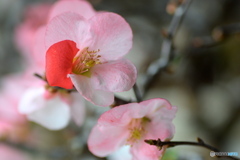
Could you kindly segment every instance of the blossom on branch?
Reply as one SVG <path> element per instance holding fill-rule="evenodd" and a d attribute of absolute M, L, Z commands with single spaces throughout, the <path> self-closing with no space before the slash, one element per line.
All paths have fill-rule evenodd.
<path fill-rule="evenodd" d="M 148 144 L 143 141 L 146 139 L 161 139 L 162 141 L 166 141 L 170 140 L 173 136 L 175 131 L 172 121 L 175 116 L 177 109 L 176 107 L 171 105 L 168 101 L 159 98 L 155 98 L 138 103 L 131 103 L 124 105 L 119 106 L 112 109 L 102 114 L 98 121 L 97 125 L 93 128 L 90 134 L 88 141 L 88 145 L 89 149 L 94 155 L 102 157 L 106 156 L 115 151 L 124 145 L 130 145 L 131 147 L 130 151 L 132 155 L 134 160 L 159 160 L 162 156 L 165 150 L 164 146 L 160 151 L 157 147 Z"/>
<path fill-rule="evenodd" d="M 25 114 L 29 120 L 33 121 L 40 124 L 45 127 L 52 130 L 56 130 L 64 128 L 68 123 L 71 118 L 73 119 L 78 126 L 82 125 L 85 115 L 85 108 L 84 99 L 78 93 L 70 92 L 60 89 L 55 89 L 52 87 L 33 76 L 34 73 L 39 73 L 43 75 L 45 67 L 45 57 L 46 51 L 44 39 L 46 28 L 47 23 L 56 16 L 66 12 L 73 12 L 79 14 L 85 18 L 89 18 L 96 14 L 96 12 L 93 8 L 90 3 L 84 0 L 58 0 L 54 5 L 46 4 L 39 4 L 29 7 L 26 12 L 26 18 L 24 22 L 16 28 L 16 33 L 15 37 L 17 44 L 25 56 L 27 61 L 27 71 L 23 71 L 30 73 L 31 78 L 29 85 L 25 87 L 25 88 L 21 94 L 22 97 L 19 104 L 15 105 L 19 105 L 19 109 L 20 113 Z M 18 88 L 21 86 L 15 86 Z"/>
<path fill-rule="evenodd" d="M 132 32 L 130 27 L 126 21 L 119 15 L 112 13 L 104 12 L 98 13 L 89 19 L 87 19 L 78 14 L 70 12 L 66 12 L 52 19 L 47 26 L 45 41 L 48 49 L 46 56 L 46 77 L 49 85 L 61 87 L 67 89 L 72 89 L 74 85 L 78 92 L 86 99 L 99 106 L 108 106 L 112 104 L 114 100 L 114 94 L 111 92 L 119 92 L 131 89 L 136 80 L 136 68 L 131 62 L 123 58 L 132 47 Z"/>

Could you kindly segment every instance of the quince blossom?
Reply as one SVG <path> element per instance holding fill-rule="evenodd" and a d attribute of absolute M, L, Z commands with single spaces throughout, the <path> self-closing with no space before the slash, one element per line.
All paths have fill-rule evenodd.
<path fill-rule="evenodd" d="M 108 106 L 112 104 L 114 100 L 114 94 L 111 92 L 119 92 L 131 89 L 136 80 L 136 67 L 130 62 L 122 57 L 128 52 L 132 46 L 132 32 L 130 27 L 126 21 L 120 16 L 114 13 L 102 12 L 96 14 L 89 19 L 84 17 L 79 14 L 70 12 L 66 12 L 52 19 L 47 26 L 45 42 L 48 49 L 46 55 L 46 77 L 50 86 L 56 86 L 68 89 L 72 89 L 74 85 L 77 90 L 84 98 L 93 103 L 100 106 Z"/>
<path fill-rule="evenodd" d="M 88 145 L 89 149 L 94 155 L 102 157 L 106 156 L 115 151 L 121 147 L 125 145 L 130 145 L 131 147 L 130 151 L 133 157 L 133 160 L 160 160 L 165 150 L 164 146 L 159 152 L 159 149 L 144 142 L 145 139 L 156 139 L 160 138 L 162 141 L 166 141 L 170 140 L 173 136 L 175 131 L 172 121 L 176 114 L 177 108 L 173 106 L 167 101 L 159 98 L 155 98 L 138 103 L 132 103 L 116 107 L 102 114 L 98 121 L 97 125 L 93 128 L 90 134 L 88 141 Z"/>
<path fill-rule="evenodd" d="M 83 98 L 79 94 L 71 92 L 71 93 L 60 89 L 56 89 L 38 80 L 37 80 L 35 76 L 32 82 L 36 82 L 26 87 L 28 88 L 24 93 L 21 100 L 19 106 L 19 112 L 28 116 L 26 117 L 30 120 L 40 124 L 45 127 L 52 130 L 56 130 L 64 128 L 68 123 L 71 118 L 71 116 L 78 126 L 82 125 L 85 115 L 85 106 Z M 22 50 L 27 57 L 30 62 L 28 67 L 31 68 L 31 76 L 33 79 L 33 73 L 43 73 L 45 66 L 45 55 L 46 51 L 45 47 L 44 38 L 46 27 L 47 22 L 54 18 L 56 16 L 63 13 L 71 11 L 77 13 L 86 18 L 90 18 L 96 13 L 92 7 L 87 1 L 81 0 L 61 0 L 52 5 L 53 6 L 40 4 L 30 8 L 27 12 L 27 18 L 17 29 L 16 41 L 19 45 L 26 50 Z M 35 19 L 30 16 L 39 15 L 37 19 L 38 21 L 40 18 L 42 23 L 37 23 Z M 43 12 L 42 8 L 44 8 L 45 13 L 41 13 Z"/>

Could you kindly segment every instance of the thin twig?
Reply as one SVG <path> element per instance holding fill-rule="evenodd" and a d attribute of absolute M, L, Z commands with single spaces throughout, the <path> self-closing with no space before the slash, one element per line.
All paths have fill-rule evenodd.
<path fill-rule="evenodd" d="M 220 44 L 226 40 L 231 36 L 235 34 L 239 34 L 240 32 L 240 23 L 235 23 L 226 25 L 222 26 L 219 26 L 213 29 L 212 34 L 211 36 L 210 36 L 195 38 L 192 43 L 194 48 L 203 48 L 212 47 Z"/>
<path fill-rule="evenodd" d="M 198 142 L 181 141 L 170 141 L 162 142 L 160 139 L 156 140 L 145 140 L 145 142 L 151 145 L 155 145 L 156 146 L 160 149 L 162 149 L 163 146 L 174 147 L 180 145 L 191 145 L 203 147 L 215 152 L 221 152 L 218 149 L 212 146 L 205 143 L 202 139 L 198 138 Z M 235 160 L 240 160 L 238 157 L 228 156 L 216 156 L 218 157 L 227 158 Z"/>
<path fill-rule="evenodd" d="M 27 144 L 18 143 L 14 143 L 5 139 L 1 139 L 0 141 L 1 143 L 17 149 L 23 151 L 27 153 L 30 153 L 34 155 L 43 155 L 46 154 L 42 151 L 38 150 L 35 148 L 31 146 L 25 145 Z"/>
<path fill-rule="evenodd" d="M 138 87 L 136 83 L 135 83 L 133 87 L 134 93 L 137 100 L 137 102 L 141 102 L 142 100 L 142 96 Z"/>
<path fill-rule="evenodd" d="M 44 78 L 44 77 L 37 73 L 34 73 L 34 76 L 46 82 L 48 81 Z"/>
<path fill-rule="evenodd" d="M 186 12 L 192 1 L 193 0 L 187 0 L 179 6 L 176 11 L 171 22 L 166 34 L 166 36 L 163 41 L 161 50 L 160 55 L 161 57 L 157 60 L 155 61 L 148 67 L 146 75 L 144 80 L 143 81 L 143 93 L 145 94 L 149 87 L 149 86 L 158 73 L 165 69 L 169 63 L 170 60 L 173 59 L 172 53 L 173 45 L 173 38 L 175 35 L 179 26 L 180 26 L 182 20 Z"/>

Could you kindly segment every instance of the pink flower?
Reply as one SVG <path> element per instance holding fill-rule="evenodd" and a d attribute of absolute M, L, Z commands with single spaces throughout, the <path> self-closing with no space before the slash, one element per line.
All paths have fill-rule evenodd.
<path fill-rule="evenodd" d="M 175 116 L 176 111 L 176 107 L 172 106 L 165 99 L 155 98 L 157 99 L 152 99 L 138 103 L 132 103 L 116 107 L 102 114 L 98 121 L 98 123 L 92 130 L 89 137 L 88 141 L 88 145 L 89 149 L 94 155 L 102 157 L 106 156 L 115 151 L 124 145 L 130 145 L 131 147 L 130 151 L 132 155 L 134 160 L 157 160 L 161 157 L 165 150 L 164 148 L 159 151 L 159 149 L 144 142 L 145 139 L 156 139 L 160 138 L 163 142 L 169 140 L 173 137 L 174 133 L 174 126 L 172 123 L 172 121 Z"/>
<path fill-rule="evenodd" d="M 24 79 L 26 75 L 9 75 L 2 80 L 2 87 L 0 93 L 0 139 L 2 136 L 6 136 L 10 139 L 15 140 L 19 140 L 23 138 L 19 133 L 27 129 L 27 124 L 26 117 L 20 114 L 17 109 L 19 100 L 20 100 L 21 94 L 23 93 L 28 82 L 25 83 L 25 79 Z"/>
<path fill-rule="evenodd" d="M 43 85 L 42 86 L 34 87 L 28 89 L 24 94 L 19 104 L 19 110 L 21 114 L 26 114 L 28 119 L 41 125 L 51 130 L 57 130 L 62 129 L 67 126 L 71 118 L 73 119 L 78 126 L 82 126 L 85 116 L 85 107 L 84 100 L 77 92 L 73 93 L 69 93 L 64 90 L 54 90 L 52 87 L 46 86 L 45 89 Z"/>
<path fill-rule="evenodd" d="M 55 3 L 56 4 L 44 3 L 37 4 L 27 7 L 24 16 L 24 21 L 16 28 L 15 35 L 15 40 L 17 45 L 21 52 L 24 56 L 28 63 L 28 64 L 37 66 L 43 69 L 45 68 L 45 56 L 46 50 L 44 42 L 44 37 L 46 29 L 46 25 L 48 21 L 49 21 L 56 16 L 63 13 L 71 11 L 77 13 L 86 18 L 90 18 L 95 14 L 95 10 L 94 10 L 89 2 L 82 0 L 60 0 Z"/>
<path fill-rule="evenodd" d="M 53 93 L 44 87 L 46 84 L 34 77 L 33 83 L 27 87 L 29 88 L 26 92 L 22 92 L 23 94 L 22 98 L 19 105 L 19 111 L 23 114 L 27 115 L 28 119 L 42 125 L 49 129 L 56 130 L 64 128 L 68 123 L 71 118 L 80 126 L 83 122 L 85 114 L 84 102 L 82 98 L 79 94 L 75 93 L 68 93 L 62 90 Z M 17 42 L 21 47 L 26 49 L 21 51 L 25 54 L 30 64 L 27 68 L 31 68 L 33 78 L 33 73 L 38 73 L 42 74 L 45 67 L 45 56 L 46 50 L 44 41 L 44 37 L 46 29 L 46 23 L 56 16 L 63 13 L 71 11 L 72 12 L 77 13 L 86 18 L 89 18 L 96 14 L 91 5 L 86 1 L 82 0 L 61 0 L 52 5 L 53 6 L 40 4 L 30 8 L 27 12 L 28 12 L 26 20 L 17 28 Z M 37 23 L 39 21 L 42 23 Z M 36 23 L 36 19 L 38 20 Z"/>
<path fill-rule="evenodd" d="M 44 59 L 44 57 L 40 58 L 38 57 L 45 54 L 43 52 L 39 55 L 34 53 L 34 45 L 36 37 L 36 33 L 40 27 L 46 25 L 51 5 L 47 3 L 40 3 L 42 4 L 33 5 L 26 8 L 24 15 L 24 21 L 19 25 L 17 27 L 15 31 L 15 40 L 16 44 L 20 51 L 20 53 L 22 53 L 28 64 L 32 64 L 41 63 Z"/>
<path fill-rule="evenodd" d="M 131 89 L 136 80 L 136 69 L 131 62 L 122 57 L 128 52 L 132 46 L 132 32 L 130 27 L 126 21 L 120 16 L 116 14 L 104 12 L 105 13 L 98 13 L 91 18 L 87 19 L 76 13 L 66 12 L 52 19 L 48 25 L 45 40 L 47 48 L 49 48 L 46 55 L 46 76 L 48 81 L 51 86 L 56 86 L 68 89 L 72 89 L 74 85 L 79 93 L 86 99 L 99 106 L 108 106 L 112 104 L 114 100 L 114 94 L 111 92 L 119 92 Z"/>

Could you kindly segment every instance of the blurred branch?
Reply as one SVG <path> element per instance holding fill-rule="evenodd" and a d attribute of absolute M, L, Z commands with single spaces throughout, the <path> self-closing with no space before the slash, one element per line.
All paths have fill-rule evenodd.
<path fill-rule="evenodd" d="M 136 83 L 135 83 L 133 87 L 134 93 L 136 97 L 137 101 L 137 102 L 141 102 L 142 100 L 142 96 L 140 91 Z"/>
<path fill-rule="evenodd" d="M 215 152 L 220 152 L 219 150 L 212 146 L 205 143 L 202 139 L 198 138 L 198 142 L 181 141 L 170 141 L 162 142 L 160 139 L 156 140 L 145 140 L 145 142 L 151 145 L 155 145 L 156 146 L 161 150 L 163 146 L 172 147 L 174 147 L 180 145 L 191 145 L 203 147 Z M 219 158 L 226 158 L 236 160 L 240 160 L 239 158 L 230 156 L 216 156 Z"/>
<path fill-rule="evenodd" d="M 46 82 L 47 82 L 46 78 L 45 78 L 39 74 L 38 73 L 34 73 L 34 76 Z"/>
<path fill-rule="evenodd" d="M 173 59 L 173 51 L 172 53 L 173 47 L 173 37 L 174 37 L 181 22 L 192 0 L 186 0 L 179 6 L 175 12 L 169 27 L 167 31 L 165 33 L 164 31 L 162 32 L 164 36 L 164 40 L 162 44 L 161 53 L 160 51 L 161 57 L 157 60 L 155 61 L 148 67 L 146 75 L 144 80 L 143 81 L 143 93 L 146 94 L 147 90 L 148 90 L 150 85 L 155 78 L 158 74 L 159 73 L 167 67 L 171 59 Z"/>
<path fill-rule="evenodd" d="M 25 152 L 36 155 L 39 154 L 37 155 L 42 155 L 46 154 L 42 151 L 38 150 L 35 148 L 31 146 L 25 145 L 27 144 L 18 143 L 14 143 L 10 141 L 9 141 L 6 139 L 1 139 L 0 142 L 11 147 L 15 148 L 24 152 Z"/>
<path fill-rule="evenodd" d="M 193 45 L 193 47 L 198 48 L 212 47 L 218 45 L 226 40 L 231 36 L 235 34 L 236 34 L 240 33 L 240 23 L 235 23 L 231 24 L 217 27 L 212 31 L 212 35 L 210 36 L 195 38 L 192 43 Z"/>

